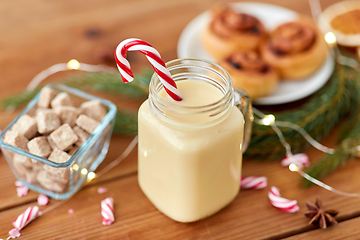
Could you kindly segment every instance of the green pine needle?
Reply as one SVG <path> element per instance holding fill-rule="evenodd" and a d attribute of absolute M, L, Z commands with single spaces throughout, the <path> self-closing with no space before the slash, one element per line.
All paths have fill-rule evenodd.
<path fill-rule="evenodd" d="M 121 111 L 119 109 L 115 117 L 114 133 L 119 134 L 133 135 L 137 135 L 137 127 L 138 123 L 137 118 L 137 114 L 136 112 L 126 111 Z"/>
<path fill-rule="evenodd" d="M 359 82 L 354 79 L 356 75 L 354 70 L 338 65 L 331 78 L 327 84 L 322 89 L 316 93 L 304 104 L 297 109 L 284 111 L 275 115 L 277 121 L 288 121 L 296 124 L 303 128 L 315 139 L 319 141 L 331 131 L 339 122 L 343 117 L 350 114 L 360 107 L 360 91 Z M 250 159 L 271 160 L 281 160 L 285 155 L 285 150 L 274 131 L 270 127 L 253 124 L 253 133 L 249 147 L 245 153 L 245 157 Z M 291 146 L 294 153 L 303 152 L 309 145 L 303 137 L 293 129 L 287 128 L 280 128 L 283 133 L 285 138 Z"/>

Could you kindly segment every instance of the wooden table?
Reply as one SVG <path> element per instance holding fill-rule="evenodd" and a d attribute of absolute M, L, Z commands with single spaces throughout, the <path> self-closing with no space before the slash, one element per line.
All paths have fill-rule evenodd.
<path fill-rule="evenodd" d="M 343 197 L 314 186 L 307 189 L 301 189 L 299 176 L 280 166 L 279 162 L 264 162 L 245 160 L 243 164 L 243 175 L 267 176 L 270 186 L 280 187 L 282 195 L 289 199 L 297 199 L 301 210 L 293 214 L 282 212 L 271 206 L 267 197 L 268 189 L 241 191 L 234 201 L 224 209 L 207 219 L 194 223 L 186 224 L 175 222 L 156 210 L 140 190 L 137 181 L 137 154 L 134 150 L 128 158 L 104 176 L 91 182 L 64 204 L 40 217 L 25 228 L 22 232 L 22 239 L 210 239 L 277 239 L 281 238 L 298 239 L 358 239 L 360 219 L 360 199 Z M 113 50 L 120 40 L 130 37 L 139 37 L 152 43 L 162 55 L 165 61 L 176 58 L 176 46 L 180 33 L 189 21 L 202 12 L 210 8 L 217 1 L 201 0 L 163 0 L 110 0 L 96 1 L 74 0 L 51 1 L 37 0 L 3 1 L 0 5 L 0 98 L 22 91 L 33 76 L 49 66 L 75 58 L 82 62 L 94 64 L 102 63 L 105 55 Z M 12 227 L 12 221 L 29 206 L 36 205 L 37 192 L 31 191 L 24 197 L 17 197 L 14 184 L 15 179 L 2 154 L 0 160 L 0 237 L 5 238 Z M 314 203 L 316 197 L 321 197 L 326 208 L 334 208 L 341 212 L 338 216 L 339 224 L 326 230 L 320 230 L 308 224 L 309 219 L 304 217 L 306 199 Z M 347 192 L 360 192 L 360 166 L 358 160 L 349 162 L 324 180 L 327 184 Z M 100 201 L 109 196 L 114 197 L 116 222 L 110 226 L 101 225 Z M 133 138 L 128 136 L 113 136 L 109 153 L 99 169 L 107 165 L 121 153 Z M 310 9 L 306 0 L 291 1 L 285 0 L 264 0 L 264 2 L 280 5 L 301 13 L 310 14 Z M 116 96 L 97 95 L 111 99 L 120 108 L 137 108 L 141 101 L 125 100 Z M 132 54 L 132 68 L 138 70 L 149 64 L 141 54 Z M 13 114 L 2 111 L 0 115 L 0 128 L 4 128 L 20 111 L 16 110 Z M 307 152 L 312 162 L 318 160 L 323 154 L 310 148 Z M 322 141 L 325 145 L 334 146 L 336 131 Z M 324 8 L 337 0 L 322 0 L 321 3 Z M 97 194 L 98 187 L 107 187 L 108 193 Z M 46 81 L 56 81 L 66 74 L 59 74 Z M 51 199 L 50 206 L 59 202 Z M 75 214 L 69 214 L 68 209 L 73 209 Z"/>

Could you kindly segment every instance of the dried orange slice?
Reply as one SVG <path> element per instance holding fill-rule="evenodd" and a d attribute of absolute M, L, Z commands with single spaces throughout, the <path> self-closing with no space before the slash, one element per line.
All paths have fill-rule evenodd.
<path fill-rule="evenodd" d="M 319 27 L 324 33 L 331 32 L 335 34 L 337 42 L 341 45 L 354 47 L 355 46 L 360 46 L 360 0 L 351 0 L 349 1 L 343 1 L 330 6 L 322 12 L 318 20 Z"/>

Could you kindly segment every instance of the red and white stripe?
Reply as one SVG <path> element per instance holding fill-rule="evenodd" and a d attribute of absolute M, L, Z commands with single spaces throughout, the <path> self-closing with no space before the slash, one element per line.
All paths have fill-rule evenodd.
<path fill-rule="evenodd" d="M 17 230 L 21 230 L 22 229 L 28 224 L 39 216 L 41 215 L 41 213 L 38 206 L 34 206 L 32 207 L 28 207 L 25 212 L 20 215 L 13 223 L 13 225 Z"/>
<path fill-rule="evenodd" d="M 302 168 L 307 167 L 311 164 L 310 163 L 309 159 L 307 155 L 303 153 L 298 153 L 300 154 L 295 154 L 291 156 L 287 156 L 281 161 L 281 165 L 284 166 L 288 166 L 292 163 L 293 163 L 298 166 L 298 167 L 302 169 Z"/>
<path fill-rule="evenodd" d="M 258 177 L 250 176 L 248 177 L 242 177 L 241 180 L 241 185 L 240 183 L 241 189 L 262 189 L 266 187 L 267 187 L 267 178 L 265 177 Z"/>
<path fill-rule="evenodd" d="M 182 99 L 181 95 L 177 88 L 175 81 L 171 77 L 170 73 L 167 69 L 164 62 L 161 58 L 159 52 L 155 49 L 148 43 L 140 39 L 135 38 L 131 38 L 123 41 L 118 45 L 115 51 L 115 59 L 122 78 L 125 83 L 132 81 L 134 77 L 133 73 L 130 68 L 130 65 L 126 58 L 127 51 L 139 51 L 144 54 L 149 61 L 152 65 L 155 71 L 158 75 L 160 80 L 169 96 L 173 99 L 177 101 L 181 101 Z"/>
<path fill-rule="evenodd" d="M 109 197 L 101 201 L 101 205 L 102 223 L 104 225 L 111 225 L 114 221 L 114 208 L 113 206 L 114 202 L 113 198 Z"/>
<path fill-rule="evenodd" d="M 296 200 L 290 200 L 286 199 L 281 196 L 278 188 L 273 186 L 270 190 L 268 194 L 268 196 L 272 205 L 277 208 L 283 211 L 289 212 L 291 213 L 299 211 L 299 207 Z"/>

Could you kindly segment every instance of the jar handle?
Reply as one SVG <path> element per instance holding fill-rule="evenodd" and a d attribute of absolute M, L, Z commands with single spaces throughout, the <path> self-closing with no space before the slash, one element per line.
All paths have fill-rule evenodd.
<path fill-rule="evenodd" d="M 252 124 L 254 119 L 253 115 L 251 98 L 249 96 L 244 90 L 239 88 L 235 88 L 234 91 L 235 104 L 243 114 L 245 122 L 244 128 L 244 132 L 243 143 L 242 152 L 245 152 L 249 144 L 251 136 L 252 130 Z"/>

